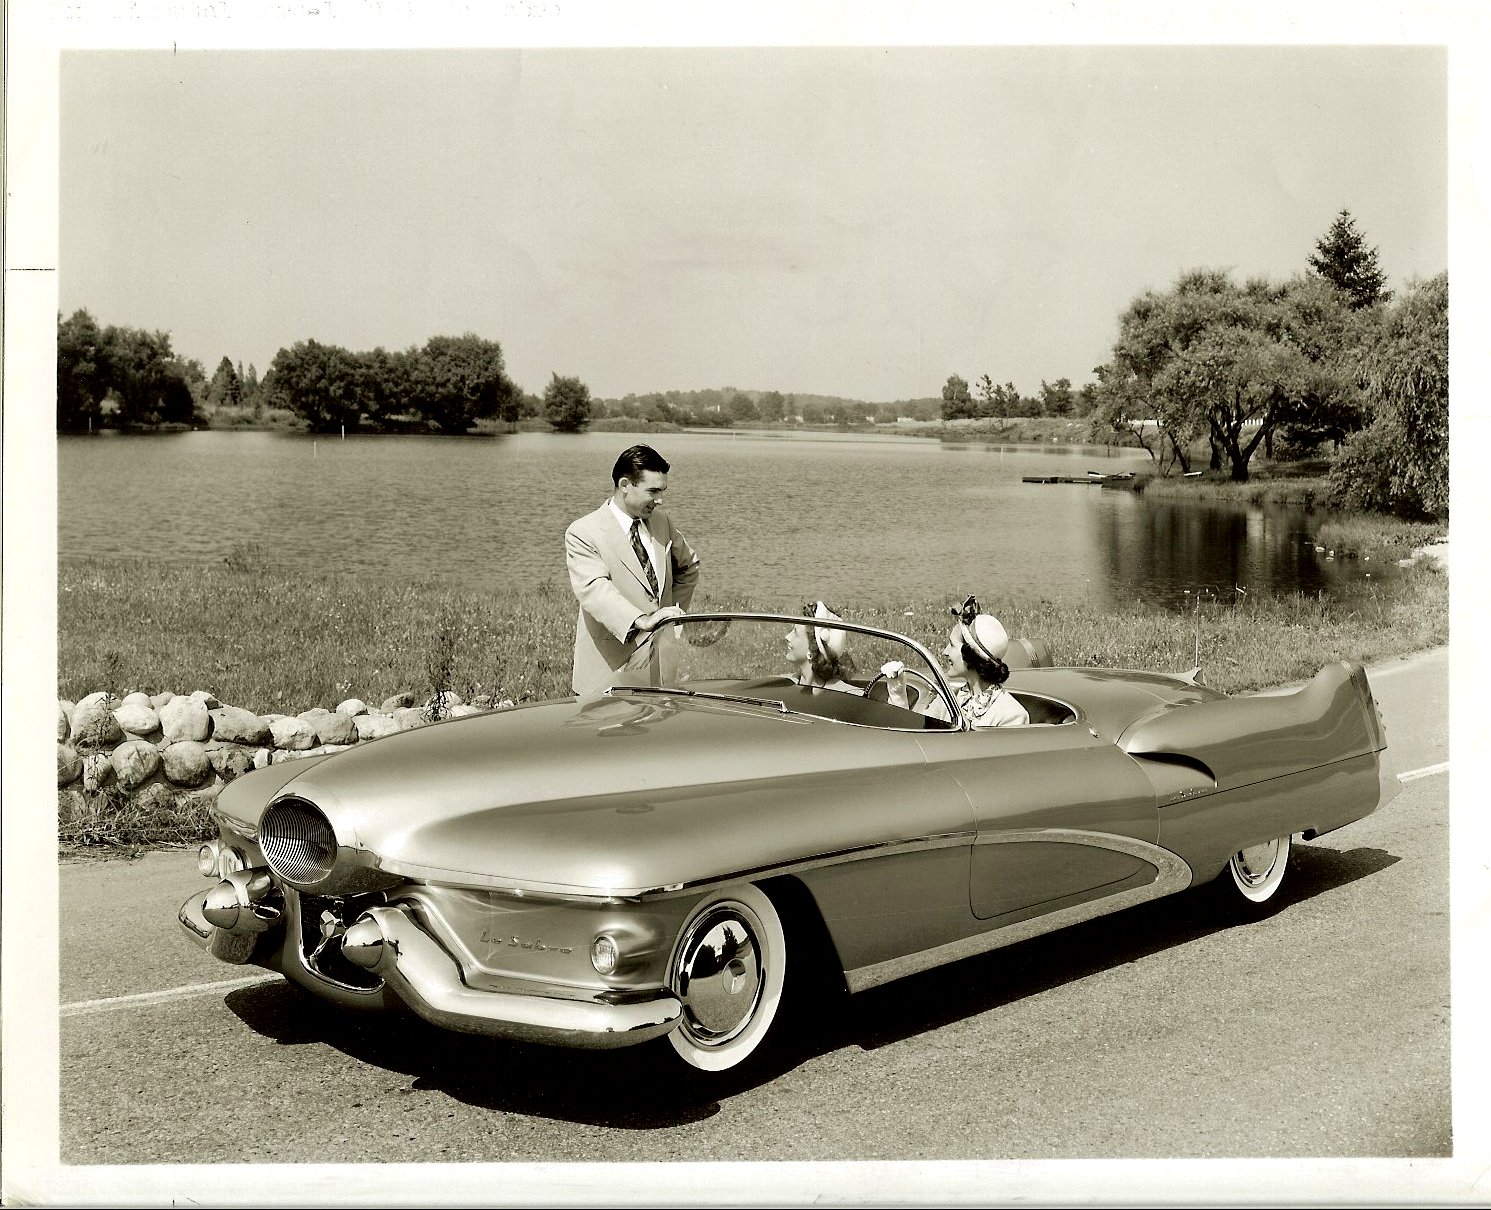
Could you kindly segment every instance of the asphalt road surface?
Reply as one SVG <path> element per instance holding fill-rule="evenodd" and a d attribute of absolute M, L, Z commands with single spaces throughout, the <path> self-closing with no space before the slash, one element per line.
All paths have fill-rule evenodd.
<path fill-rule="evenodd" d="M 201 883 L 190 851 L 152 853 L 140 859 L 66 863 L 61 870 L 60 1158 L 64 1165 L 439 1161 L 971 1160 L 1086 1157 L 1437 1157 L 1451 1154 L 1447 651 L 1439 651 L 1371 669 L 1403 793 L 1374 816 L 1294 850 L 1283 910 L 1263 923 L 1223 927 L 1185 893 L 846 998 L 805 1053 L 768 1081 L 714 1089 L 663 1078 L 649 1049 L 577 1053 L 443 1033 L 416 1020 L 352 1020 L 307 1001 L 275 975 L 218 964 L 179 935 L 176 908 Z"/>

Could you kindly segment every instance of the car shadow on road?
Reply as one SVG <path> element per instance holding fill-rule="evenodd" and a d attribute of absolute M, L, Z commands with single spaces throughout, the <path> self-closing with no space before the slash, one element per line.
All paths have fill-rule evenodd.
<path fill-rule="evenodd" d="M 873 1050 L 1232 927 L 1211 908 L 1205 894 L 1189 891 L 903 979 L 847 999 L 849 1004 L 806 1014 L 814 1028 L 788 1040 L 780 1053 L 748 1072 L 703 1076 L 670 1073 L 656 1043 L 610 1051 L 571 1050 L 450 1033 L 413 1016 L 358 1015 L 328 1006 L 284 983 L 261 984 L 231 992 L 225 1002 L 251 1029 L 284 1045 L 326 1045 L 360 1062 L 412 1077 L 411 1091 L 439 1091 L 464 1103 L 494 1111 L 617 1129 L 655 1130 L 689 1124 L 719 1114 L 722 1101 L 770 1081 L 812 1057 L 848 1047 Z M 1291 878 L 1280 891 L 1281 910 L 1385 869 L 1400 859 L 1380 849 L 1360 848 L 1346 851 L 1298 846 L 1291 856 Z"/>

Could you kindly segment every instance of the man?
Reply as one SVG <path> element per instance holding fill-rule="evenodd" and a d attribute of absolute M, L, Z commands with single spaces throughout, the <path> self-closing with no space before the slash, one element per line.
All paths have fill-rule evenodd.
<path fill-rule="evenodd" d="M 666 491 L 669 465 L 651 446 L 636 445 L 622 452 L 612 470 L 613 494 L 601 507 L 571 523 L 565 534 L 566 564 L 572 588 L 579 602 L 571 686 L 579 697 L 594 693 L 615 682 L 618 670 L 643 667 L 656 658 L 651 633 L 669 620 L 682 615 L 692 597 L 699 574 L 699 558 L 665 512 L 657 511 Z"/>

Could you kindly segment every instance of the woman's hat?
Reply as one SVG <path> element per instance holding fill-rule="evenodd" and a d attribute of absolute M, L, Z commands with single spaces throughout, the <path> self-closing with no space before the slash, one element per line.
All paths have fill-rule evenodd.
<path fill-rule="evenodd" d="M 813 627 L 808 630 L 825 652 L 834 657 L 842 656 L 847 644 L 847 632 L 843 630 Z M 803 616 L 830 621 L 844 620 L 820 600 L 803 606 Z"/>
<path fill-rule="evenodd" d="M 1001 622 L 991 614 L 980 612 L 975 597 L 969 595 L 960 606 L 951 607 L 949 612 L 959 619 L 952 633 L 977 653 L 990 660 L 1003 660 L 1010 644 L 1010 637 Z"/>

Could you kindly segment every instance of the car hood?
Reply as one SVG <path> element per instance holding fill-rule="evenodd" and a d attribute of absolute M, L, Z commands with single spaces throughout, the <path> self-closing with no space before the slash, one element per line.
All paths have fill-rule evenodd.
<path fill-rule="evenodd" d="M 347 749 L 248 799 L 237 794 L 235 814 L 252 827 L 270 800 L 295 794 L 325 812 L 341 844 L 375 854 L 382 868 L 416 877 L 477 876 L 469 881 L 558 887 L 621 888 L 771 863 L 808 850 L 820 852 L 901 839 L 908 828 L 967 829 L 969 816 L 965 796 L 928 767 L 913 734 L 846 725 L 749 705 L 665 695 L 639 694 L 528 706 L 429 725 Z M 893 786 L 900 779 L 930 812 L 907 813 L 904 795 L 870 796 L 867 788 Z"/>

